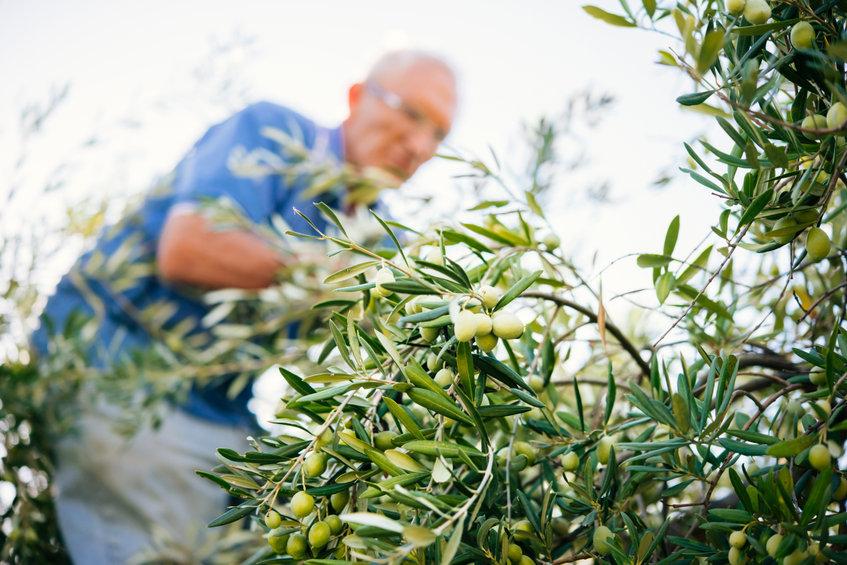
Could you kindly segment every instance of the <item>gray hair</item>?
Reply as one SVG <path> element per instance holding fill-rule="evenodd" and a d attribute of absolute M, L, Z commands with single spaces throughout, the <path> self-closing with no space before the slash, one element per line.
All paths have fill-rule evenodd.
<path fill-rule="evenodd" d="M 384 54 L 374 63 L 369 72 L 366 79 L 368 81 L 377 81 L 388 74 L 401 73 L 421 63 L 437 66 L 444 70 L 455 79 L 456 75 L 455 71 L 451 65 L 442 57 L 434 53 L 428 51 L 413 49 L 401 49 L 388 52 Z"/>

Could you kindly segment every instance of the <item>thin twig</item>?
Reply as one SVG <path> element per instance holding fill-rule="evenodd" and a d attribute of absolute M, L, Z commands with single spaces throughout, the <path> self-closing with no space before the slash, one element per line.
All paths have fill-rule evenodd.
<path fill-rule="evenodd" d="M 617 326 L 607 321 L 605 325 L 606 329 L 613 335 L 638 365 L 642 372 L 642 376 L 649 377 L 650 373 L 650 367 L 641 357 L 638 351 Z M 557 304 L 577 311 L 585 315 L 593 322 L 597 322 L 597 314 L 585 307 L 571 301 L 549 293 L 537 292 L 526 292 L 521 296 L 529 298 L 537 298 L 553 302 Z"/>
<path fill-rule="evenodd" d="M 729 249 L 725 258 L 719 267 L 715 270 L 702 288 L 691 302 L 686 309 L 660 337 L 653 343 L 652 348 L 656 348 L 659 343 L 688 315 L 693 308 L 696 302 L 703 294 L 710 285 L 727 264 L 741 240 L 752 224 L 748 223 L 729 245 Z"/>

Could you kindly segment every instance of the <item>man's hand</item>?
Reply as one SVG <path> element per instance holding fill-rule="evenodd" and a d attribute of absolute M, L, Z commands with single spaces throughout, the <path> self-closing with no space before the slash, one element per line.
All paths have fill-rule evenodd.
<path fill-rule="evenodd" d="M 280 255 L 257 236 L 246 231 L 215 231 L 203 216 L 193 211 L 176 209 L 172 211 L 164 225 L 157 248 L 157 265 L 160 276 L 167 281 L 189 284 L 209 289 L 224 288 L 260 289 L 272 285 L 278 272 L 285 264 Z"/>

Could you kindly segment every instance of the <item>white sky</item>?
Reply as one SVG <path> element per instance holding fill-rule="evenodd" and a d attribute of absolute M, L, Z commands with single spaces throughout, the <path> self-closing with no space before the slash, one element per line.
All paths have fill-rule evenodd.
<path fill-rule="evenodd" d="M 489 142 L 504 159 L 519 146 L 520 122 L 561 112 L 568 94 L 589 87 L 612 94 L 617 101 L 597 129 L 586 133 L 585 142 L 592 164 L 575 179 L 558 186 L 548 209 L 568 249 L 584 259 L 599 249 L 601 264 L 632 251 L 659 251 L 668 221 L 678 212 L 682 217 L 680 250 L 697 244 L 716 218 L 717 200 L 677 172 L 678 181 L 661 190 L 648 187 L 660 172 L 682 164 L 682 142 L 711 127 L 711 118 L 680 110 L 673 98 L 692 89 L 690 81 L 675 69 L 655 65 L 656 50 L 670 46 L 670 38 L 638 30 L 611 27 L 586 15 L 576 2 L 437 0 L 415 5 L 383 1 L 340 2 L 221 1 L 26 1 L 0 0 L 0 178 L 6 178 L 20 149 L 16 117 L 25 103 L 45 99 L 50 88 L 70 82 L 69 99 L 47 128 L 47 133 L 27 146 L 30 159 L 24 183 L 31 191 L 62 162 L 68 162 L 69 180 L 77 192 L 118 194 L 143 190 L 153 175 L 168 170 L 209 124 L 237 108 L 241 100 L 268 99 L 287 104 L 328 125 L 344 118 L 346 87 L 363 75 L 371 61 L 387 48 L 399 46 L 434 48 L 449 58 L 460 71 L 462 106 L 450 144 L 485 156 Z M 445 163 L 435 163 L 422 170 L 400 196 L 423 192 L 436 195 L 435 209 L 449 215 L 456 207 L 456 188 L 448 176 L 456 171 Z M 603 282 L 609 292 L 649 285 L 648 272 L 633 268 L 634 258 L 609 271 Z M 614 204 L 596 208 L 572 197 L 588 181 L 610 179 Z M 221 57 L 209 57 L 213 43 L 229 43 L 238 35 L 255 39 L 249 47 Z M 216 96 L 210 86 L 232 76 L 244 95 Z M 41 201 L 24 204 L 16 217 L 25 220 L 46 205 Z M 80 145 L 95 133 L 102 142 L 82 150 Z M 137 119 L 143 126 L 133 130 L 126 118 Z M 594 2 L 615 11 L 618 2 Z M 403 219 L 403 198 L 395 211 Z"/>

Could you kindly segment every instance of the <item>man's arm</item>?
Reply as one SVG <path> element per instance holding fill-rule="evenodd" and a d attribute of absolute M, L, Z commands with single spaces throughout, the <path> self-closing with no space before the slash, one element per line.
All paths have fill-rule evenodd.
<path fill-rule="evenodd" d="M 158 271 L 161 277 L 167 281 L 190 284 L 206 288 L 228 288 L 261 289 L 271 285 L 277 272 L 283 265 L 280 255 L 259 238 L 251 233 L 242 231 L 214 231 L 207 220 L 198 214 L 186 211 L 178 211 L 169 215 L 162 230 L 156 254 Z"/>

